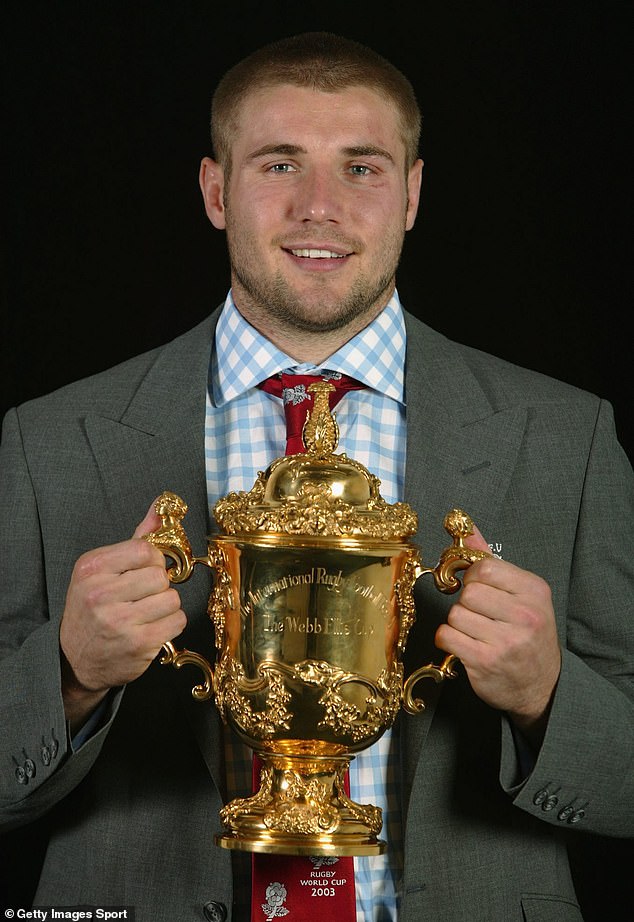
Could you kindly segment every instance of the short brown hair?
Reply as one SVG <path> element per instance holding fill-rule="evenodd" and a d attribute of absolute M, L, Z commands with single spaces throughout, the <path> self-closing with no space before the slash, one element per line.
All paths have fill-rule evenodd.
<path fill-rule="evenodd" d="M 406 151 L 406 168 L 410 167 L 417 158 L 421 125 L 421 115 L 412 85 L 398 69 L 375 51 L 355 41 L 327 32 L 309 32 L 281 39 L 256 50 L 231 68 L 220 81 L 213 96 L 211 115 L 211 136 L 215 159 L 222 164 L 226 171 L 230 170 L 231 139 L 236 127 L 241 103 L 256 88 L 288 84 L 305 87 L 324 92 L 335 92 L 351 86 L 364 86 L 380 94 L 396 107 L 400 118 L 402 136 Z"/>

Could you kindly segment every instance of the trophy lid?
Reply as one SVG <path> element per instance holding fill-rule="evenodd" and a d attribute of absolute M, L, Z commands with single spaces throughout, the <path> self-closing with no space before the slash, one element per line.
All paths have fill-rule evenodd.
<path fill-rule="evenodd" d="M 334 537 L 372 538 L 384 540 L 398 540 L 414 534 L 417 528 L 417 514 L 405 503 L 388 504 L 380 495 L 380 480 L 359 463 L 343 454 L 334 454 L 340 437 L 336 419 L 329 409 L 328 393 L 335 388 L 329 381 L 320 381 L 310 385 L 309 389 L 314 395 L 314 404 L 303 428 L 302 436 L 306 452 L 277 458 L 265 472 L 260 472 L 250 492 L 232 492 L 217 502 L 213 511 L 220 528 L 228 535 L 248 535 L 259 534 Z"/>

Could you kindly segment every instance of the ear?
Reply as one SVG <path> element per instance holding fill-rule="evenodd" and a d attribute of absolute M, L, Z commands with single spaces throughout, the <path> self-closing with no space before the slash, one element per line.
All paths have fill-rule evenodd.
<path fill-rule="evenodd" d="M 199 182 L 205 205 L 206 214 L 213 225 L 216 229 L 225 229 L 224 184 L 224 173 L 220 164 L 207 157 L 202 160 L 199 175 Z"/>
<path fill-rule="evenodd" d="M 423 161 L 419 158 L 413 165 L 409 171 L 407 183 L 408 201 L 406 216 L 406 230 L 410 230 L 414 225 L 417 213 L 420 197 L 422 179 Z"/>

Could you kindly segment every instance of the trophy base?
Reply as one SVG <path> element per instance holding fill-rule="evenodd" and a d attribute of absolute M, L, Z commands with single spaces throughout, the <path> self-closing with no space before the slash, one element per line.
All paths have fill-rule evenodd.
<path fill-rule="evenodd" d="M 345 778 L 350 756 L 298 756 L 276 753 L 259 753 L 263 762 L 260 774 L 260 789 L 252 797 L 233 800 L 221 812 L 221 817 L 228 831 L 215 837 L 215 843 L 223 848 L 244 851 L 307 856 L 369 856 L 382 854 L 386 847 L 385 842 L 376 838 L 382 827 L 381 810 L 375 806 L 358 804 L 349 798 L 345 790 Z"/>
<path fill-rule="evenodd" d="M 227 834 L 214 837 L 215 844 L 223 848 L 240 851 L 297 856 L 315 857 L 322 856 L 345 857 L 376 856 L 384 853 L 386 849 L 386 842 L 369 836 L 366 842 L 358 835 L 327 837 L 305 835 L 270 838 L 247 839 L 236 835 Z"/>

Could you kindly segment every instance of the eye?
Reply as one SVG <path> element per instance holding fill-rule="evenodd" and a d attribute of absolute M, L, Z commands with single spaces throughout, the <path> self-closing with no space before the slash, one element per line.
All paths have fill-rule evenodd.
<path fill-rule="evenodd" d="M 269 167 L 269 171 L 276 174 L 288 173 L 294 171 L 295 168 L 291 164 L 287 163 L 277 163 Z"/>
<path fill-rule="evenodd" d="M 370 175 L 372 172 L 371 168 L 365 165 L 359 164 L 355 164 L 350 166 L 350 171 L 353 175 L 358 176 L 363 176 Z"/>

